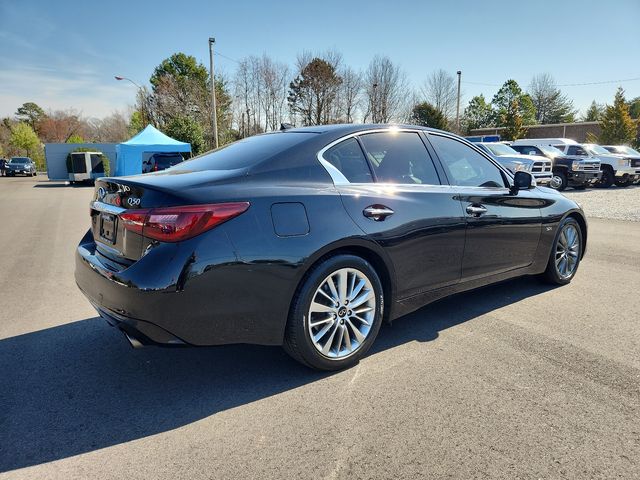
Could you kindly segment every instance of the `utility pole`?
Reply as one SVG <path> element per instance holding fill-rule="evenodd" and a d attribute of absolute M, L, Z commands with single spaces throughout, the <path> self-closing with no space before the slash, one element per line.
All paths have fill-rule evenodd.
<path fill-rule="evenodd" d="M 218 148 L 219 145 L 218 140 L 217 122 L 216 101 L 215 88 L 214 65 L 214 59 L 213 46 L 215 43 L 215 38 L 210 36 L 209 41 L 210 65 L 211 93 L 212 101 L 212 134 L 214 142 L 214 148 Z"/>
<path fill-rule="evenodd" d="M 460 133 L 460 120 L 459 116 L 460 112 L 460 95 L 461 79 L 461 75 L 462 73 L 459 69 L 457 72 L 458 79 L 457 88 L 457 98 L 456 119 L 456 125 L 457 133 Z"/>

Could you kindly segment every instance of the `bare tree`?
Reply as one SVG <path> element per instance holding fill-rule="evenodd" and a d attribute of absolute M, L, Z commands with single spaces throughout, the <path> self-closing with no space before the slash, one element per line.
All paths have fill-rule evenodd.
<path fill-rule="evenodd" d="M 454 77 L 441 68 L 431 73 L 425 82 L 422 89 L 422 93 L 426 101 L 438 110 L 448 119 L 453 118 L 455 114 L 456 103 L 457 99 L 457 92 L 456 83 Z"/>
<path fill-rule="evenodd" d="M 236 121 L 241 134 L 245 136 L 269 130 L 276 130 L 285 119 L 287 115 L 286 103 L 287 99 L 287 91 L 290 74 L 287 64 L 275 61 L 265 54 L 261 57 L 250 56 L 241 61 L 236 72 L 234 81 L 236 102 L 234 106 Z"/>
<path fill-rule="evenodd" d="M 534 76 L 529 87 L 528 92 L 536 109 L 536 119 L 538 123 L 543 124 L 566 122 L 572 122 L 577 112 L 574 108 L 573 103 L 556 85 L 554 78 L 549 73 L 543 73 Z"/>
<path fill-rule="evenodd" d="M 102 119 L 96 118 L 87 119 L 87 136 L 86 140 L 98 143 L 119 143 L 125 141 L 129 136 L 129 123 L 127 118 L 122 112 L 116 112 Z"/>
<path fill-rule="evenodd" d="M 367 100 L 367 105 L 364 117 L 366 123 L 369 119 L 374 123 L 384 123 L 396 120 L 400 120 L 403 115 L 406 101 L 406 96 L 408 89 L 406 76 L 399 66 L 395 64 L 387 57 L 375 56 L 370 63 L 364 77 L 364 94 Z"/>
<path fill-rule="evenodd" d="M 360 105 L 363 83 L 362 74 L 349 67 L 344 67 L 341 71 L 342 83 L 338 92 L 338 97 L 336 102 L 337 106 L 337 111 L 335 117 L 343 119 L 346 123 L 350 123 L 354 122 L 355 115 Z"/>

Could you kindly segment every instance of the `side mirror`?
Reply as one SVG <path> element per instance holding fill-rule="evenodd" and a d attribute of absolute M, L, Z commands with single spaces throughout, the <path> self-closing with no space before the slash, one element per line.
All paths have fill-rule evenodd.
<path fill-rule="evenodd" d="M 522 171 L 517 171 L 514 175 L 514 180 L 512 190 L 514 194 L 521 190 L 527 190 L 532 188 L 535 184 L 535 180 L 532 175 L 528 172 Z"/>

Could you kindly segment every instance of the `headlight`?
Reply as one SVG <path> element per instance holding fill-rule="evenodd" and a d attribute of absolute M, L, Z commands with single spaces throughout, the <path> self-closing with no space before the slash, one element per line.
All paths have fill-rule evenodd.
<path fill-rule="evenodd" d="M 575 171 L 579 170 L 581 162 L 577 161 L 573 161 L 572 164 L 572 170 Z"/>

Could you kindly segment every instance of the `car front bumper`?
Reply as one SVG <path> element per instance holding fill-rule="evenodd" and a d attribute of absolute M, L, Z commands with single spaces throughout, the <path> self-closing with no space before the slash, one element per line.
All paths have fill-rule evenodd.
<path fill-rule="evenodd" d="M 569 182 L 577 184 L 593 184 L 597 182 L 601 177 L 601 171 L 595 172 L 591 171 L 587 172 L 583 171 L 574 171 L 570 170 L 568 174 L 568 178 Z"/>

